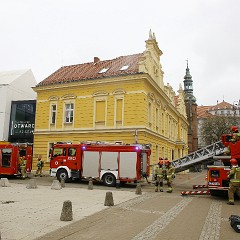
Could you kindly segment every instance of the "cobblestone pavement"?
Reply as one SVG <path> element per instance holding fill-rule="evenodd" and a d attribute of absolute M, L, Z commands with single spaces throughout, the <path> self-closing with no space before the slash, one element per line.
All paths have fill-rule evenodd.
<path fill-rule="evenodd" d="M 92 215 L 65 228 L 58 230 L 46 235 L 39 239 L 43 240 L 59 240 L 57 239 L 72 240 L 90 239 L 99 240 L 105 239 L 126 240 L 164 239 L 177 240 L 181 239 L 188 240 L 227 240 L 235 240 L 239 238 L 239 234 L 232 229 L 228 220 L 229 216 L 233 214 L 240 215 L 240 202 L 236 200 L 236 205 L 230 206 L 226 204 L 227 199 L 222 197 L 213 197 L 208 195 L 188 196 L 183 197 L 180 193 L 184 190 L 191 190 L 193 184 L 205 184 L 205 180 L 206 172 L 194 173 L 178 174 L 174 182 L 174 192 L 170 194 L 166 192 L 167 185 L 163 193 L 159 192 L 155 193 L 153 184 L 143 184 L 142 189 L 143 194 L 131 200 L 124 202 Z M 135 190 L 130 188 L 123 190 L 131 191 Z"/>
<path fill-rule="evenodd" d="M 208 195 L 188 196 L 181 196 L 181 191 L 186 190 L 191 190 L 193 184 L 205 184 L 205 178 L 206 172 L 196 173 L 177 174 L 174 184 L 174 191 L 170 194 L 166 192 L 167 186 L 165 186 L 164 192 L 154 192 L 154 185 L 146 183 L 142 184 L 142 195 L 136 195 L 128 200 L 117 203 L 112 207 L 108 207 L 82 219 L 61 227 L 37 238 L 39 240 L 86 240 L 90 239 L 99 240 L 107 239 L 122 240 L 164 239 L 177 240 L 181 239 L 188 240 L 235 240 L 239 238 L 239 234 L 232 229 L 228 220 L 230 215 L 240 215 L 240 201 L 238 200 L 234 206 L 226 205 L 227 198 L 219 197 L 213 197 Z M 113 199 L 117 196 L 114 191 L 118 190 L 118 193 L 130 192 L 134 193 L 135 189 L 134 185 L 129 185 L 117 190 L 114 188 L 106 188 L 101 185 L 94 185 L 93 191 L 106 190 L 113 191 Z M 87 188 L 87 184 L 81 183 L 68 183 L 66 187 L 71 188 L 73 192 L 75 188 Z M 41 181 L 45 184 L 50 180 L 46 178 Z"/>

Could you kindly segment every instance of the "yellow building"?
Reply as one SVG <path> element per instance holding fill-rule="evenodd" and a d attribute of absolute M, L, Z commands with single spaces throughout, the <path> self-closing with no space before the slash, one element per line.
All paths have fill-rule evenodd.
<path fill-rule="evenodd" d="M 38 84 L 34 89 L 37 93 L 36 117 L 34 137 L 34 156 L 42 154 L 46 169 L 49 161 L 48 154 L 53 143 L 60 142 L 67 142 L 78 143 L 84 141 L 97 141 L 135 143 L 150 143 L 152 147 L 151 164 L 157 163 L 159 157 L 167 157 L 172 160 L 187 154 L 187 130 L 188 126 L 184 101 L 183 91 L 180 86 L 177 96 L 169 84 L 163 85 L 163 72 L 161 67 L 160 58 L 162 52 L 159 48 L 154 34 L 150 31 L 145 50 L 143 53 L 119 57 L 111 60 L 100 61 L 96 56 L 93 62 L 62 67 Z"/>

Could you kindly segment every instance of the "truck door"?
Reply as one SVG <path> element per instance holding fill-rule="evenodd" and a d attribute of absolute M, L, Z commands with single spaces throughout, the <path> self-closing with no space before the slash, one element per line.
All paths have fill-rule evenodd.
<path fill-rule="evenodd" d="M 75 147 L 70 147 L 68 148 L 67 149 L 67 166 L 72 170 L 79 170 L 79 165 L 77 161 L 77 155 L 80 153 L 76 151 L 80 149 L 78 149 Z"/>
<path fill-rule="evenodd" d="M 51 166 L 49 167 L 54 168 L 58 168 L 60 166 L 65 166 L 67 165 L 66 161 L 67 163 L 66 148 L 64 147 L 55 147 L 53 150 L 52 158 L 51 160 L 51 164 L 50 162 Z"/>
<path fill-rule="evenodd" d="M 26 170 L 27 172 L 31 172 L 32 168 L 32 156 L 33 150 L 32 146 L 27 146 L 26 149 L 26 156 L 25 154 L 27 161 Z"/>

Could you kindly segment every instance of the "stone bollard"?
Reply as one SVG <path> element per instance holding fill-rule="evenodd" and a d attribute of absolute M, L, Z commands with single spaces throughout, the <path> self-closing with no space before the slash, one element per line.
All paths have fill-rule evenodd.
<path fill-rule="evenodd" d="M 30 179 L 27 185 L 26 186 L 27 189 L 36 189 L 37 188 L 37 184 L 36 179 Z"/>
<path fill-rule="evenodd" d="M 116 188 L 120 188 L 121 187 L 121 183 L 119 179 L 117 179 L 116 182 Z"/>
<path fill-rule="evenodd" d="M 141 185 L 140 183 L 137 183 L 135 194 L 140 195 L 142 194 Z"/>
<path fill-rule="evenodd" d="M 88 190 L 93 190 L 93 182 L 91 177 L 89 180 L 88 186 Z"/>
<path fill-rule="evenodd" d="M 10 185 L 10 184 L 7 178 L 1 178 L 1 186 L 4 187 L 9 187 Z"/>
<path fill-rule="evenodd" d="M 61 187 L 64 188 L 65 187 L 65 183 L 64 179 L 61 179 Z"/>
<path fill-rule="evenodd" d="M 106 194 L 104 206 L 114 206 L 114 204 L 112 192 L 106 192 Z"/>
<path fill-rule="evenodd" d="M 72 206 L 72 202 L 68 200 L 69 201 L 64 201 L 61 214 L 60 220 L 63 221 L 72 221 L 73 219 Z"/>
<path fill-rule="evenodd" d="M 30 171 L 28 174 L 27 172 L 27 176 L 30 180 L 31 179 L 34 177 L 32 173 Z"/>
<path fill-rule="evenodd" d="M 51 186 L 51 189 L 58 190 L 62 189 L 60 182 L 57 180 L 53 180 L 53 182 Z"/>

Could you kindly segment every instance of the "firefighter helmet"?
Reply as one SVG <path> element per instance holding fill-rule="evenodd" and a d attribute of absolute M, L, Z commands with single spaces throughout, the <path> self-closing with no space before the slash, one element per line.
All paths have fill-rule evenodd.
<path fill-rule="evenodd" d="M 233 166 L 237 166 L 238 165 L 238 161 L 234 158 L 230 160 L 231 165 Z"/>
<path fill-rule="evenodd" d="M 231 131 L 234 132 L 238 131 L 238 127 L 236 126 L 231 126 Z"/>
<path fill-rule="evenodd" d="M 165 161 L 165 165 L 170 165 L 170 162 L 167 158 Z"/>
<path fill-rule="evenodd" d="M 159 165 L 163 165 L 163 160 L 159 160 L 159 164 L 158 162 Z"/>

